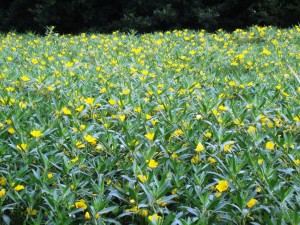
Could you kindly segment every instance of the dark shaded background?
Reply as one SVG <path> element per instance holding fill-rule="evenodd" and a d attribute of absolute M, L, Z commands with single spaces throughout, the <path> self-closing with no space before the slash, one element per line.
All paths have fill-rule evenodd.
<path fill-rule="evenodd" d="M 213 31 L 220 28 L 231 31 L 237 28 L 244 28 L 255 24 L 260 25 L 272 25 L 280 27 L 286 27 L 298 24 L 300 21 L 300 0 L 252 0 L 180 0 L 111 0 L 109 1 L 97 0 L 11 0 L 0 0 L 0 31 L 4 32 L 11 31 L 23 32 L 32 31 L 36 33 L 44 34 L 47 26 L 56 26 L 55 31 L 62 33 L 95 32 L 129 31 L 133 30 L 139 32 L 163 31 L 167 30 L 188 28 L 195 29 L 205 29 L 209 31 Z"/>

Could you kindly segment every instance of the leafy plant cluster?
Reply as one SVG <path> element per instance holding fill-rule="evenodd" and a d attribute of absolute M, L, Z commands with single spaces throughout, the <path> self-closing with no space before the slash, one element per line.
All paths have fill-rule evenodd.
<path fill-rule="evenodd" d="M 1 35 L 0 62 L 0 224 L 203 224 L 299 224 L 300 213 L 300 175 L 300 116 L 299 112 L 300 30 L 298 26 L 288 29 L 255 26 L 247 30 L 239 30 L 229 33 L 220 30 L 214 34 L 203 31 L 180 30 L 139 35 L 116 32 L 110 35 L 99 34 L 59 35 L 52 30 L 44 37 L 31 34 L 18 35 L 11 33 Z"/>

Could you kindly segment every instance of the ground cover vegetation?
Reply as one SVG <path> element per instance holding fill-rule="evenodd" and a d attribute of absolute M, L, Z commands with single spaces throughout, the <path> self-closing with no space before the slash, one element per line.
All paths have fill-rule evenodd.
<path fill-rule="evenodd" d="M 0 35 L 0 88 L 0 224 L 254 224 L 300 224 L 300 175 L 300 116 L 299 111 L 300 79 L 300 26 L 287 29 L 254 26 L 245 31 L 239 29 L 229 33 L 219 30 L 214 34 L 203 31 L 178 30 L 139 35 L 116 32 L 110 35 L 98 34 L 58 35 L 51 28 L 46 36 L 9 33 Z"/>

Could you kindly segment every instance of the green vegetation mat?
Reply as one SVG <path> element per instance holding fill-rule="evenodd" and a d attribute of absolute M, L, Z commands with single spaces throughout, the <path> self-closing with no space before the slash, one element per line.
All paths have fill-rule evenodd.
<path fill-rule="evenodd" d="M 288 29 L 279 29 L 272 27 L 254 27 L 229 33 L 220 30 L 214 34 L 189 30 L 137 35 L 116 32 L 110 35 L 95 34 L 59 35 L 52 32 L 43 37 L 30 34 L 22 35 L 11 33 L 0 35 L 0 220 L 0 224 L 193 224 L 300 224 L 300 99 L 300 26 Z"/>

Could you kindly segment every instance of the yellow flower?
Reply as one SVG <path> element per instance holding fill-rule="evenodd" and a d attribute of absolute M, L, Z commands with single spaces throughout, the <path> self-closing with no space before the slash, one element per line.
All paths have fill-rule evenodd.
<path fill-rule="evenodd" d="M 2 177 L 0 177 L 0 186 L 5 186 L 6 184 L 6 182 L 4 178 Z"/>
<path fill-rule="evenodd" d="M 236 82 L 234 81 L 231 81 L 229 82 L 229 86 L 233 87 L 231 86 L 236 86 Z"/>
<path fill-rule="evenodd" d="M 74 64 L 71 62 L 67 62 L 66 65 L 66 67 L 72 67 Z"/>
<path fill-rule="evenodd" d="M 269 128 L 273 128 L 274 126 L 274 125 L 270 120 L 269 122 L 268 120 L 267 125 Z"/>
<path fill-rule="evenodd" d="M 0 192 L 0 198 L 3 198 L 5 196 L 6 192 L 6 190 L 5 189 L 1 189 Z"/>
<path fill-rule="evenodd" d="M 26 82 L 30 80 L 30 78 L 24 75 L 25 76 L 20 77 L 22 81 Z"/>
<path fill-rule="evenodd" d="M 19 106 L 23 109 L 25 109 L 27 107 L 27 103 L 25 102 L 19 102 Z"/>
<path fill-rule="evenodd" d="M 248 201 L 247 205 L 250 209 L 251 208 L 258 202 L 255 198 L 252 198 L 252 199 Z"/>
<path fill-rule="evenodd" d="M 139 114 L 141 111 L 141 107 L 136 107 L 138 108 L 134 108 L 134 112 Z"/>
<path fill-rule="evenodd" d="M 208 131 L 204 133 L 204 136 L 208 138 L 211 138 L 212 137 L 212 133 Z"/>
<path fill-rule="evenodd" d="M 131 208 L 126 210 L 126 212 L 138 212 L 138 206 L 135 206 Z"/>
<path fill-rule="evenodd" d="M 130 89 L 126 89 L 120 94 L 125 95 L 126 95 L 130 93 L 132 91 Z"/>
<path fill-rule="evenodd" d="M 148 216 L 148 219 L 153 222 L 155 221 L 155 222 L 159 221 L 162 217 L 157 214 L 152 214 L 154 215 Z"/>
<path fill-rule="evenodd" d="M 205 148 L 204 147 L 202 144 L 202 143 L 199 142 L 197 145 L 196 149 L 194 149 L 198 152 L 200 152 L 204 151 Z"/>
<path fill-rule="evenodd" d="M 293 118 L 295 120 L 293 121 L 300 122 L 300 115 L 298 116 L 297 116 Z"/>
<path fill-rule="evenodd" d="M 142 175 L 141 174 L 137 176 L 140 181 L 140 182 L 145 183 L 143 182 L 147 181 L 148 178 L 146 177 L 148 176 Z"/>
<path fill-rule="evenodd" d="M 17 145 L 17 149 L 21 151 L 25 151 L 27 147 L 27 144 L 23 143 L 21 145 Z"/>
<path fill-rule="evenodd" d="M 275 146 L 273 142 L 268 141 L 266 144 L 265 148 L 268 150 L 274 150 L 274 146 Z"/>
<path fill-rule="evenodd" d="M 79 159 L 77 155 L 76 157 L 70 160 L 73 164 L 74 163 L 78 161 Z"/>
<path fill-rule="evenodd" d="M 18 186 L 14 187 L 14 190 L 19 191 L 23 190 L 25 187 L 22 185 L 16 185 Z"/>
<path fill-rule="evenodd" d="M 78 112 L 80 112 L 84 110 L 84 105 L 82 105 L 76 108 L 74 109 Z"/>
<path fill-rule="evenodd" d="M 62 110 L 65 115 L 71 115 L 71 112 L 68 108 L 64 107 L 63 106 Z"/>
<path fill-rule="evenodd" d="M 9 92 L 13 92 L 15 89 L 11 87 L 8 87 L 4 89 L 7 90 Z"/>
<path fill-rule="evenodd" d="M 152 141 L 154 139 L 155 133 L 148 133 L 144 136 L 149 140 Z"/>
<path fill-rule="evenodd" d="M 211 157 L 209 157 L 208 160 L 210 164 L 213 164 L 217 162 L 216 159 L 215 159 Z"/>
<path fill-rule="evenodd" d="M 219 181 L 217 187 L 216 185 L 216 189 L 220 192 L 226 191 L 228 188 L 228 181 L 224 180 L 220 180 L 222 181 Z"/>
<path fill-rule="evenodd" d="M 125 115 L 119 115 L 119 119 L 123 122 L 125 121 L 126 117 Z"/>
<path fill-rule="evenodd" d="M 153 119 L 151 122 L 151 123 L 154 127 L 155 125 L 158 121 L 157 119 Z"/>
<path fill-rule="evenodd" d="M 191 161 L 193 164 L 197 164 L 199 161 L 199 156 L 198 155 L 194 155 L 196 156 L 192 157 Z"/>
<path fill-rule="evenodd" d="M 81 131 L 85 130 L 86 126 L 87 125 L 82 124 L 81 126 L 80 124 L 80 129 Z"/>
<path fill-rule="evenodd" d="M 252 105 L 251 104 L 247 104 L 246 107 L 247 109 L 251 109 L 252 107 Z"/>
<path fill-rule="evenodd" d="M 262 54 L 269 55 L 273 54 L 271 52 L 266 49 L 262 49 L 264 50 L 260 53 Z"/>
<path fill-rule="evenodd" d="M 117 102 L 113 99 L 109 99 L 109 101 L 108 101 L 110 105 L 115 105 L 116 103 Z"/>
<path fill-rule="evenodd" d="M 158 165 L 158 164 L 155 160 L 151 159 L 148 164 L 149 168 L 153 169 L 157 167 Z"/>
<path fill-rule="evenodd" d="M 169 203 L 165 202 L 159 202 L 159 206 L 163 207 L 167 205 Z"/>
<path fill-rule="evenodd" d="M 262 165 L 263 161 L 263 159 L 259 159 L 258 162 L 259 165 Z"/>
<path fill-rule="evenodd" d="M 144 75 L 148 75 L 149 72 L 147 70 L 143 70 L 140 72 Z"/>
<path fill-rule="evenodd" d="M 89 143 L 93 145 L 96 145 L 97 140 L 98 139 L 90 135 L 86 135 L 85 137 L 84 135 L 84 139 Z"/>
<path fill-rule="evenodd" d="M 86 220 L 89 220 L 91 218 L 89 212 L 86 212 L 85 215 L 84 215 Z"/>
<path fill-rule="evenodd" d="M 170 156 L 174 159 L 175 159 L 179 157 L 179 155 L 175 153 L 174 153 Z"/>
<path fill-rule="evenodd" d="M 86 209 L 87 207 L 87 205 L 86 205 L 84 200 L 81 200 L 75 203 L 75 205 L 76 208 L 81 208 Z"/>
<path fill-rule="evenodd" d="M 252 81 L 248 83 L 247 86 L 253 86 L 254 84 Z"/>
<path fill-rule="evenodd" d="M 218 123 L 222 124 L 223 122 L 223 121 L 220 117 L 218 118 L 217 119 Z"/>
<path fill-rule="evenodd" d="M 300 160 L 298 159 L 297 159 L 293 161 L 295 162 L 294 163 L 298 166 L 300 165 Z"/>
<path fill-rule="evenodd" d="M 76 145 L 76 147 L 80 149 L 85 148 L 85 146 L 81 141 L 77 141 L 75 145 Z"/>
<path fill-rule="evenodd" d="M 177 137 L 184 134 L 185 133 L 181 130 L 183 129 L 178 129 L 174 131 L 173 136 Z"/>
<path fill-rule="evenodd" d="M 130 68 L 130 72 L 132 73 L 136 73 L 137 71 L 138 70 L 134 68 Z"/>
<path fill-rule="evenodd" d="M 238 119 L 234 120 L 234 123 L 239 126 L 244 126 L 244 122 L 243 122 Z"/>
<path fill-rule="evenodd" d="M 154 42 L 159 45 L 163 43 L 163 40 L 161 39 L 159 39 Z M 193 52 L 195 52 L 194 49 Z"/>
<path fill-rule="evenodd" d="M 38 62 L 38 60 L 34 59 L 32 59 L 31 61 L 35 66 Z"/>
<path fill-rule="evenodd" d="M 144 217 L 146 217 L 148 214 L 148 210 L 146 209 L 142 209 L 140 212 L 140 214 Z"/>
<path fill-rule="evenodd" d="M 51 173 L 48 173 L 47 175 L 48 179 L 50 179 L 54 177 L 55 176 Z"/>
<path fill-rule="evenodd" d="M 15 130 L 11 127 L 7 130 L 9 134 L 14 134 L 15 132 Z"/>
<path fill-rule="evenodd" d="M 37 215 L 38 211 L 35 209 L 31 210 L 28 206 L 26 209 L 27 213 L 29 216 L 33 216 Z"/>
<path fill-rule="evenodd" d="M 84 100 L 86 104 L 91 105 L 95 104 L 94 103 L 94 98 L 89 97 Z"/>
<path fill-rule="evenodd" d="M 218 107 L 219 110 L 223 111 L 227 111 L 228 110 L 227 107 L 221 105 L 221 106 Z"/>
<path fill-rule="evenodd" d="M 38 138 L 42 136 L 42 133 L 38 130 L 34 130 L 29 133 L 33 136 L 33 137 Z"/>
<path fill-rule="evenodd" d="M 249 126 L 249 128 L 247 130 L 248 133 L 255 133 L 256 131 L 256 127 L 252 126 Z"/>
<path fill-rule="evenodd" d="M 228 152 L 232 149 L 232 145 L 228 144 L 226 144 L 226 146 L 225 144 L 223 148 L 224 152 Z"/>

